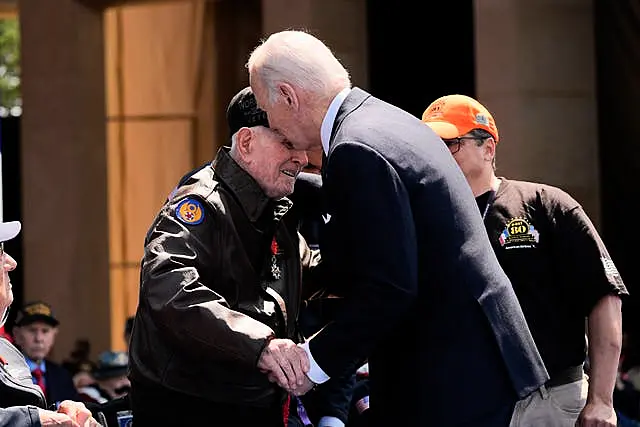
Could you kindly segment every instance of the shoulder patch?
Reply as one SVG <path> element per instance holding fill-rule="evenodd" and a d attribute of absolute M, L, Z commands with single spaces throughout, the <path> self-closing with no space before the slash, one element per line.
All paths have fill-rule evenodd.
<path fill-rule="evenodd" d="M 175 209 L 175 213 L 176 217 L 184 223 L 190 225 L 197 225 L 203 222 L 204 218 L 204 210 L 201 202 L 195 199 L 190 197 L 183 200 L 179 203 Z"/>

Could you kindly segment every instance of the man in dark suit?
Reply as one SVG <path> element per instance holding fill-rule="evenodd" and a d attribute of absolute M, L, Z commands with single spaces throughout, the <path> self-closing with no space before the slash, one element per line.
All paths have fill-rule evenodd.
<path fill-rule="evenodd" d="M 46 303 L 38 301 L 25 304 L 18 312 L 13 330 L 16 345 L 22 352 L 31 370 L 34 384 L 39 385 L 45 394 L 48 403 L 57 403 L 67 400 L 79 400 L 79 396 L 76 390 L 69 372 L 61 366 L 47 359 L 54 344 L 58 329 L 59 321 L 54 317 L 51 307 Z"/>
<path fill-rule="evenodd" d="M 296 148 L 310 150 L 322 147 L 326 155 L 322 168 L 326 208 L 321 251 L 334 286 L 343 288 L 347 297 L 336 319 L 303 345 L 310 363 L 307 382 L 291 391 L 300 394 L 332 377 L 354 370 L 367 356 L 369 361 L 372 421 L 375 426 L 414 425 L 495 427 L 508 425 L 517 400 L 537 390 L 549 379 L 510 283 L 494 255 L 473 196 L 464 177 L 443 142 L 417 118 L 356 88 L 352 89 L 348 73 L 323 42 L 305 32 L 285 31 L 272 35 L 252 53 L 248 63 L 251 85 L 260 107 L 267 111 L 271 126 L 281 132 Z M 299 365 L 299 360 L 285 360 L 283 364 Z"/>

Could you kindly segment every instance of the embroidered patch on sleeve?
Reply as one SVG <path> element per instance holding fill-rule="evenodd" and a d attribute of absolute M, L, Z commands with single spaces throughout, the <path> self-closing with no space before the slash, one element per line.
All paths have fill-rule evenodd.
<path fill-rule="evenodd" d="M 621 277 L 615 265 L 612 260 L 608 257 L 601 257 L 601 261 L 603 265 L 605 274 L 608 280 L 612 283 L 617 285 L 622 283 Z"/>
<path fill-rule="evenodd" d="M 203 222 L 204 218 L 204 210 L 202 204 L 197 200 L 193 198 L 186 198 L 178 204 L 175 210 L 176 217 L 181 221 L 186 224 L 191 225 L 197 225 Z"/>

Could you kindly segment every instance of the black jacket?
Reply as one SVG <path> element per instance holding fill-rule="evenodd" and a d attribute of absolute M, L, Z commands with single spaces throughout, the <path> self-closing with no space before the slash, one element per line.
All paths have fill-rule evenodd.
<path fill-rule="evenodd" d="M 140 298 L 131 338 L 130 357 L 130 377 L 132 381 L 132 393 L 136 393 L 136 381 L 214 402 L 268 407 L 280 402 L 281 392 L 255 367 L 269 336 L 298 340 L 296 320 L 300 305 L 301 258 L 305 266 L 311 265 L 311 254 L 303 240 L 298 238 L 295 221 L 286 216 L 292 202 L 285 198 L 278 201 L 270 200 L 255 181 L 229 155 L 222 147 L 212 165 L 202 168 L 184 180 L 161 210 L 147 234 L 141 272 Z M 272 239 L 275 234 L 278 252 L 272 256 Z M 274 275 L 273 257 L 276 263 Z"/>

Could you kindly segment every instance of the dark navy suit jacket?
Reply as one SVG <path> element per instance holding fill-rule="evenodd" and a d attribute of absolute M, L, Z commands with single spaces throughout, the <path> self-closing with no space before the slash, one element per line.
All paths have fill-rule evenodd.
<path fill-rule="evenodd" d="M 46 368 L 45 374 L 46 392 L 46 399 L 48 404 L 70 400 L 79 401 L 80 398 L 74 385 L 70 374 L 66 369 L 55 363 L 45 360 Z"/>
<path fill-rule="evenodd" d="M 322 257 L 335 285 L 346 290 L 347 296 L 339 316 L 310 341 L 310 349 L 315 360 L 330 377 L 355 369 L 357 363 L 369 357 L 372 419 L 376 425 L 407 425 L 496 427 L 507 424 L 515 401 L 538 389 L 548 377 L 509 280 L 495 257 L 469 185 L 443 142 L 417 118 L 354 87 L 339 110 L 333 129 L 328 155 L 323 166 L 323 189 L 330 221 L 323 226 Z"/>

